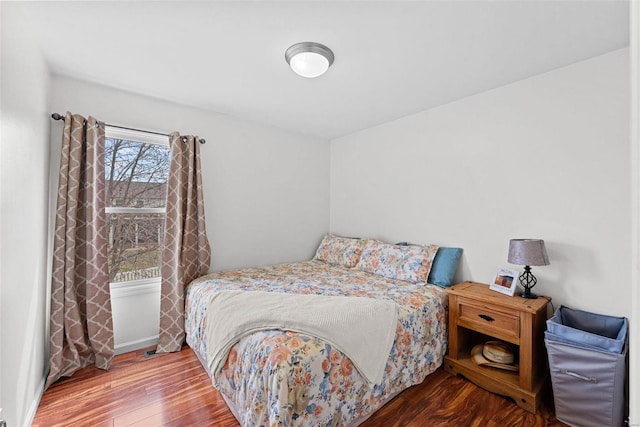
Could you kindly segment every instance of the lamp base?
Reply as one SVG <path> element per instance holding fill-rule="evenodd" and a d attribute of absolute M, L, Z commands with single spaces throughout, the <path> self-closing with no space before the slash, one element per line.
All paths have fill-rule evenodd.
<path fill-rule="evenodd" d="M 519 280 L 521 285 L 523 286 L 524 290 L 520 295 L 521 297 L 529 299 L 536 299 L 539 297 L 530 290 L 536 285 L 537 281 L 535 277 L 531 272 L 531 267 L 527 265 L 524 268 L 524 272 L 520 275 Z"/>
<path fill-rule="evenodd" d="M 519 297 L 530 299 L 536 299 L 539 297 L 535 294 L 530 292 L 527 292 L 525 289 L 525 292 L 520 293 Z"/>

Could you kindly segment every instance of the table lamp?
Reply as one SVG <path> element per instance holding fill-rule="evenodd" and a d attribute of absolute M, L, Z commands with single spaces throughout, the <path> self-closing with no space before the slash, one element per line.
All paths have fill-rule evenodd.
<path fill-rule="evenodd" d="M 520 296 L 524 298 L 534 299 L 538 296 L 530 291 L 536 285 L 537 280 L 531 272 L 531 266 L 541 266 L 550 264 L 545 246 L 544 241 L 539 239 L 511 239 L 509 245 L 508 262 L 512 264 L 524 266 L 524 272 L 520 275 L 519 280 L 524 289 Z"/>

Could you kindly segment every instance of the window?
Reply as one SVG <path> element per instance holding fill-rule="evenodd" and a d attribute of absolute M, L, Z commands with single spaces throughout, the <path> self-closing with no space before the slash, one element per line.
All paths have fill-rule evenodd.
<path fill-rule="evenodd" d="M 166 202 L 166 189 L 169 172 L 169 161 L 170 157 L 168 137 L 144 132 L 125 130 L 107 126 L 105 145 L 106 205 L 105 211 L 108 230 L 108 262 L 110 283 L 125 285 L 151 281 L 158 282 L 161 275 L 161 244 L 163 240 Z"/>

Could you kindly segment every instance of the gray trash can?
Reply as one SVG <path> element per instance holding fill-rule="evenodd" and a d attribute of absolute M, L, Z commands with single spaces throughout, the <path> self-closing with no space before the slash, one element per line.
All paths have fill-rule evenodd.
<path fill-rule="evenodd" d="M 628 327 L 628 320 L 623 317 L 616 317 L 596 314 L 561 306 L 547 322 L 547 330 L 545 334 L 545 343 L 547 350 L 557 419 L 569 425 L 578 427 L 601 427 L 606 426 L 619 427 L 623 425 L 627 405 L 626 390 L 626 366 Z"/>

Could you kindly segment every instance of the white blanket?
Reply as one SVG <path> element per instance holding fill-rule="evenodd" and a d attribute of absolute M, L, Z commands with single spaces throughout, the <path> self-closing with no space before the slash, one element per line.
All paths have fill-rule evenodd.
<path fill-rule="evenodd" d="M 272 329 L 290 330 L 321 338 L 345 354 L 368 383 L 372 386 L 381 382 L 388 357 L 395 337 L 397 317 L 395 302 L 356 297 L 288 294 L 273 292 L 230 290 L 215 292 L 209 301 L 206 324 L 207 356 L 210 372 L 215 375 L 221 370 L 232 346 L 244 336 L 257 331 Z"/>

